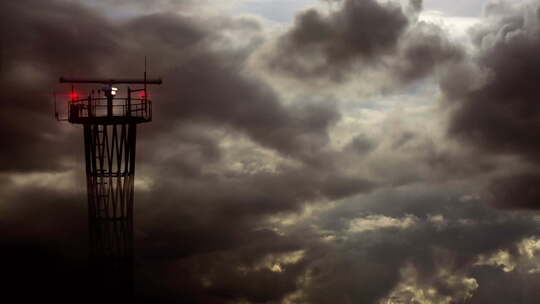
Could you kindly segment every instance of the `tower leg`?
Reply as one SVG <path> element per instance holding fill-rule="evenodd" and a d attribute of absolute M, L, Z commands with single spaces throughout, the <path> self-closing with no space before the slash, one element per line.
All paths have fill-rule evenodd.
<path fill-rule="evenodd" d="M 136 138 L 136 124 L 116 124 L 112 125 L 86 124 L 84 130 L 88 203 L 89 217 L 89 231 L 90 265 L 95 276 L 95 288 L 104 288 L 110 296 L 117 296 L 124 299 L 132 295 L 133 231 L 133 208 Z"/>

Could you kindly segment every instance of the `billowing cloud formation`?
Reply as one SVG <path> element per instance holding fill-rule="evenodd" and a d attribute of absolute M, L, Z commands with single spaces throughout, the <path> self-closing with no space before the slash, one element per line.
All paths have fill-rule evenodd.
<path fill-rule="evenodd" d="M 391 2 L 382 3 L 374 0 L 347 0 L 337 1 L 340 5 L 339 9 L 328 14 L 324 14 L 315 9 L 310 9 L 300 14 L 296 18 L 294 27 L 281 37 L 273 53 L 269 55 L 268 64 L 271 69 L 300 78 L 315 79 L 328 79 L 339 82 L 369 70 L 388 70 L 389 78 L 406 83 L 424 77 L 438 65 L 450 61 L 459 61 L 462 55 L 460 47 L 453 45 L 438 26 L 417 21 L 411 16 L 407 16 L 401 6 Z M 423 1 L 411 1 L 409 8 L 415 14 L 421 10 Z"/>
<path fill-rule="evenodd" d="M 135 233 L 135 284 L 138 303 L 395 303 L 417 301 L 428 303 L 508 303 L 519 295 L 523 303 L 536 303 L 540 298 L 533 289 L 523 292 L 521 279 L 537 285 L 538 219 L 528 213 L 515 213 L 489 207 L 490 197 L 479 191 L 498 163 L 489 157 L 475 160 L 477 150 L 454 146 L 437 133 L 443 128 L 437 108 L 409 96 L 377 96 L 381 103 L 353 105 L 339 103 L 352 95 L 321 98 L 315 90 L 291 98 L 279 85 L 259 75 L 248 62 L 273 36 L 265 34 L 263 23 L 254 18 L 204 14 L 197 1 L 181 2 L 182 13 L 170 12 L 180 6 L 162 0 L 163 8 L 146 2 L 106 1 L 122 4 L 122 11 L 97 5 L 89 7 L 73 1 L 22 0 L 1 5 L 10 31 L 3 31 L 1 86 L 8 98 L 3 103 L 0 137 L 5 146 L 0 153 L 0 242 L 3 274 L 11 279 L 3 296 L 14 295 L 26 303 L 37 297 L 62 302 L 103 302 L 103 295 L 96 292 L 86 264 L 86 204 L 80 128 L 55 122 L 47 90 L 55 86 L 58 76 L 135 76 L 142 72 L 142 57 L 149 56 L 151 76 L 164 76 L 164 84 L 150 93 L 154 103 L 154 121 L 139 128 Z M 475 82 L 477 66 L 463 60 L 463 52 L 453 45 L 438 26 L 416 20 L 422 2 L 413 0 L 406 14 L 399 6 L 367 1 L 341 1 L 342 8 L 328 15 L 312 10 L 301 12 L 289 31 L 276 43 L 290 43 L 290 63 L 302 58 L 303 47 L 314 52 L 306 57 L 307 77 L 317 67 L 326 79 L 342 80 L 360 70 L 349 66 L 363 63 L 387 70 L 403 84 L 427 76 L 442 63 L 460 63 L 452 72 L 463 76 L 443 83 L 445 95 L 461 102 L 469 90 L 454 89 L 465 83 L 480 89 L 490 77 Z M 520 199 L 525 207 L 536 195 L 502 179 L 501 201 Z M 359 25 L 361 30 L 379 28 L 379 37 L 367 31 L 359 37 L 355 33 Z M 290 80 L 287 74 L 275 73 L 283 83 Z M 436 94 L 428 94 L 425 99 L 436 100 Z M 391 97 L 400 101 L 392 107 Z M 68 89 L 57 85 L 58 93 Z M 533 174 L 526 180 L 536 182 Z"/>
<path fill-rule="evenodd" d="M 498 154 L 515 156 L 531 163 L 533 167 L 538 167 L 540 147 L 534 139 L 538 137 L 540 128 L 538 97 L 538 90 L 534 80 L 540 71 L 540 62 L 534 54 L 540 49 L 538 14 L 537 5 L 531 5 L 531 9 L 526 10 L 522 5 L 520 10 L 504 2 L 496 2 L 487 6 L 486 11 L 490 24 L 476 27 L 473 37 L 479 48 L 478 58 L 469 65 L 457 65 L 442 82 L 442 88 L 449 100 L 454 101 L 455 110 L 452 116 L 449 128 L 450 134 L 480 148 L 488 154 Z M 513 172 L 513 176 L 497 179 L 490 188 L 496 202 L 499 206 L 538 208 L 535 186 L 539 174 L 531 167 L 528 172 L 520 173 Z"/>
<path fill-rule="evenodd" d="M 353 60 L 359 57 L 368 62 L 372 59 L 377 59 L 382 54 L 393 51 L 401 34 L 405 29 L 408 22 L 400 7 L 394 6 L 384 6 L 376 1 L 366 0 L 368 1 L 345 1 L 342 8 L 329 16 L 325 16 L 313 9 L 307 11 L 296 17 L 295 26 L 283 39 L 280 52 L 271 64 L 287 69 L 295 69 L 291 71 L 300 74 L 326 75 L 332 72 L 334 67 L 341 69 L 348 66 Z M 307 67 L 303 68 L 301 58 L 305 56 L 309 60 L 318 60 L 321 64 L 306 62 Z M 321 57 L 310 58 L 310 54 Z"/>
<path fill-rule="evenodd" d="M 499 210 L 487 208 L 484 203 L 476 199 L 469 200 L 457 196 L 456 188 L 448 187 L 428 189 L 423 186 L 402 187 L 398 190 L 380 191 L 361 198 L 362 203 L 352 199 L 322 216 L 316 222 L 326 241 L 326 254 L 310 255 L 315 251 L 309 250 L 304 259 L 310 262 L 309 283 L 305 300 L 310 303 L 331 303 L 337 300 L 343 302 L 356 300 L 371 303 L 402 303 L 414 299 L 423 303 L 437 303 L 504 302 L 503 298 L 497 299 L 488 293 L 494 283 L 514 277 L 515 273 L 496 268 L 498 272 L 492 277 L 477 274 L 495 267 L 476 265 L 480 254 L 495 254 L 501 247 L 516 252 L 526 234 L 537 232 L 536 221 L 526 215 L 513 217 Z M 507 293 L 512 294 L 520 292 L 520 286 L 508 286 Z M 372 229 L 349 229 L 358 226 L 359 221 Z M 528 292 L 524 297 L 532 302 L 537 296 Z M 536 282 L 534 277 L 525 275 L 524 279 Z M 430 212 L 442 212 L 435 216 Z"/>
<path fill-rule="evenodd" d="M 67 1 L 42 2 L 26 0 L 3 5 L 4 21 L 12 30 L 3 33 L 3 41 L 11 41 L 2 47 L 2 88 L 7 97 L 2 113 L 0 138 L 7 148 L 2 149 L 2 205 L 13 210 L 2 217 L 2 234 L 6 239 L 12 231 L 18 231 L 21 244 L 6 243 L 10 258 L 29 248 L 43 247 L 45 251 L 59 251 L 60 243 L 84 239 L 80 229 L 73 229 L 62 242 L 56 241 L 56 234 L 74 225 L 55 211 L 57 226 L 45 221 L 46 229 L 25 229 L 43 222 L 35 202 L 84 200 L 84 188 L 71 185 L 61 178 L 56 184 L 32 182 L 73 171 L 82 174 L 80 130 L 54 122 L 49 88 L 66 89 L 55 85 L 59 76 L 116 76 L 135 75 L 141 72 L 140 64 L 145 54 L 150 58 L 150 72 L 164 77 L 165 83 L 156 94 L 155 122 L 141 129 L 141 160 L 153 163 L 154 167 L 141 166 L 140 199 L 137 205 L 141 215 L 138 236 L 141 255 L 146 258 L 153 273 L 157 272 L 160 264 L 180 263 L 187 258 L 186 271 L 194 276 L 171 281 L 175 289 L 184 284 L 191 287 L 182 295 L 167 295 L 167 286 L 160 286 L 154 295 L 152 284 L 145 281 L 140 290 L 156 299 L 183 298 L 188 302 L 198 301 L 224 303 L 229 299 L 275 300 L 294 290 L 295 272 L 286 277 L 265 268 L 247 272 L 247 277 L 236 272 L 240 262 L 249 268 L 259 260 L 301 249 L 297 237 L 284 237 L 258 223 L 267 216 L 299 210 L 308 202 L 339 198 L 371 190 L 374 184 L 362 177 L 343 174 L 321 160 L 329 142 L 327 130 L 341 118 L 333 103 L 301 102 L 286 106 L 271 87 L 244 70 L 243 62 L 260 40 L 259 24 L 251 19 L 222 17 L 208 21 L 171 13 L 159 13 L 113 20 L 96 10 Z M 231 134 L 246 145 L 241 152 L 247 157 L 232 156 L 241 166 L 231 168 L 221 146 Z M 203 257 L 211 252 L 243 247 L 250 243 L 253 248 L 224 255 L 224 265 L 214 256 L 210 259 Z M 272 168 L 263 168 L 247 163 L 252 154 L 264 155 Z M 42 184 L 60 191 L 43 191 L 48 200 L 40 200 L 38 195 L 24 195 L 38 192 Z M 267 291 L 266 282 L 274 282 L 278 276 L 284 279 L 279 289 Z M 239 45 L 226 35 L 250 37 Z M 63 276 L 52 276 L 49 283 L 62 285 Z M 78 268 L 62 259 L 69 273 Z M 51 210 L 67 208 L 66 204 L 50 205 Z M 205 275 L 210 276 L 211 286 L 201 283 Z M 200 261 L 208 266 L 203 269 L 192 268 Z M 48 244 L 37 244 L 34 238 L 42 239 Z M 15 274 L 17 267 L 9 267 L 9 273 Z M 156 201 L 162 201 L 158 207 L 151 204 Z M 85 86 L 76 88 L 84 94 Z M 22 226 L 15 219 L 24 219 Z M 25 264 L 23 259 L 14 265 Z M 246 286 L 258 282 L 251 289 Z"/>
<path fill-rule="evenodd" d="M 5 83 L 10 102 L 13 106 L 3 113 L 7 118 L 3 120 L 3 135 L 12 151 L 22 161 L 6 163 L 7 169 L 21 169 L 24 162 L 34 159 L 27 153 L 36 149 L 28 148 L 33 144 L 39 145 L 45 143 L 32 129 L 50 130 L 49 134 L 55 134 L 52 121 L 46 120 L 43 128 L 34 125 L 26 130 L 11 125 L 20 117 L 15 110 L 27 107 L 44 114 L 50 107 L 47 92 L 40 88 L 54 87 L 55 75 L 103 75 L 108 73 L 121 74 L 133 73 L 137 62 L 146 54 L 151 58 L 152 70 L 160 72 L 169 82 L 160 93 L 163 99 L 171 101 L 158 109 L 157 115 L 162 115 L 160 126 L 164 128 L 175 120 L 181 120 L 187 117 L 205 120 L 220 125 L 230 126 L 248 134 L 256 141 L 292 156 L 306 156 L 318 146 L 324 146 L 326 141 L 325 129 L 340 117 L 330 105 L 312 105 L 288 109 L 280 103 L 278 96 L 267 85 L 241 72 L 241 52 L 222 54 L 212 51 L 211 41 L 216 39 L 210 30 L 219 28 L 248 32 L 257 32 L 257 24 L 253 21 L 216 20 L 215 24 L 197 24 L 197 21 L 170 14 L 154 14 L 115 24 L 79 5 L 54 2 L 50 5 L 36 4 L 36 10 L 26 11 L 21 4 L 10 4 L 5 8 L 17 13 L 9 14 L 16 17 L 6 20 L 13 28 L 4 40 L 15 41 L 5 47 L 4 56 L 6 63 L 3 68 L 6 79 Z M 34 158 L 35 162 L 27 165 L 36 166 L 50 162 Z M 119 62 L 113 58 L 122 57 L 123 52 L 129 54 L 126 61 Z M 45 157 L 54 160 L 55 152 L 52 148 Z M 23 133 L 10 135 L 8 130 Z M 15 74 L 22 76 L 14 78 L 6 76 Z"/>

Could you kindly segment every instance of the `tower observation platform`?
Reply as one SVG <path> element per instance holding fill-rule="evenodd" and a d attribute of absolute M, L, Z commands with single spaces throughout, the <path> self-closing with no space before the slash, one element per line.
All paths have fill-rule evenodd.
<path fill-rule="evenodd" d="M 88 207 L 90 264 L 96 289 L 106 289 L 107 297 L 129 298 L 133 291 L 132 273 L 133 253 L 133 210 L 137 124 L 150 122 L 152 118 L 152 103 L 148 96 L 148 85 L 161 85 L 162 79 L 146 79 L 146 72 L 143 79 L 96 79 L 60 78 L 60 83 L 71 83 L 71 91 L 66 110 L 67 117 L 61 118 L 56 110 L 56 119 L 83 126 Z M 84 96 L 75 89 L 75 84 L 92 88 Z M 138 88 L 132 88 L 128 85 L 138 85 Z"/>

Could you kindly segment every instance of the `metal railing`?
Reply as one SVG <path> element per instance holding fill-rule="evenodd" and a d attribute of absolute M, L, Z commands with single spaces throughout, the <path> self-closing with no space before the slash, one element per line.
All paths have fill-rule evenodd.
<path fill-rule="evenodd" d="M 149 99 L 141 98 L 122 97 L 113 99 L 110 105 L 107 98 L 87 96 L 87 98 L 77 99 L 69 101 L 68 116 L 68 120 L 75 123 L 94 118 L 132 118 L 139 119 L 143 121 L 150 121 L 152 117 L 152 103 Z"/>

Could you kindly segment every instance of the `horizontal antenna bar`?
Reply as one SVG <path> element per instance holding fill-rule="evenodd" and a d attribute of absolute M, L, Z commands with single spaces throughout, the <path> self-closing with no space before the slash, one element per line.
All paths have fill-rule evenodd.
<path fill-rule="evenodd" d="M 150 84 L 162 84 L 162 79 L 158 78 L 158 79 L 109 79 L 87 78 L 85 79 L 83 78 L 68 78 L 60 77 L 60 83 L 87 83 L 110 84 L 145 84 L 143 83 Z"/>

